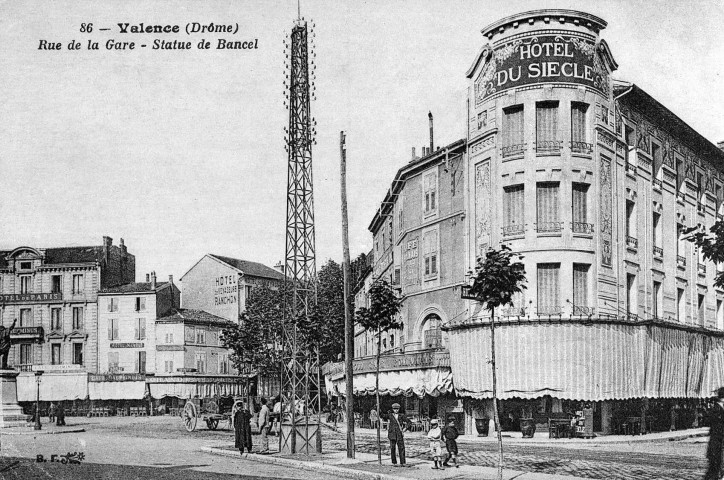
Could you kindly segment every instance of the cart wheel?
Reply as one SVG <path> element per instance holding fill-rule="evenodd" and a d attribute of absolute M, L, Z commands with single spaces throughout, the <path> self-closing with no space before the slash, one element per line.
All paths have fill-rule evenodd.
<path fill-rule="evenodd" d="M 215 419 L 207 419 L 206 423 L 209 430 L 216 430 L 218 426 L 219 422 L 219 420 Z"/>
<path fill-rule="evenodd" d="M 185 406 L 183 410 L 182 416 L 187 432 L 193 432 L 196 428 L 197 420 L 198 418 L 196 406 L 190 401 L 188 401 Z"/>

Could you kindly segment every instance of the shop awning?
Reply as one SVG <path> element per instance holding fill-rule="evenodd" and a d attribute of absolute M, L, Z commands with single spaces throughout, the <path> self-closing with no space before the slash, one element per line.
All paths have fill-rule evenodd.
<path fill-rule="evenodd" d="M 149 377 L 147 380 L 150 390 L 151 397 L 158 399 L 163 398 L 168 396 L 186 399 L 195 397 L 204 398 L 211 398 L 217 396 L 225 397 L 236 396 L 240 396 L 244 394 L 244 380 L 238 378 L 220 377 L 211 377 L 171 376 L 169 377 Z"/>
<path fill-rule="evenodd" d="M 498 395 L 500 399 L 519 398 L 534 398 L 547 395 L 563 399 L 595 401 L 646 397 L 653 398 L 702 398 L 712 396 L 714 390 L 724 384 L 724 339 L 701 332 L 691 331 L 654 324 L 642 325 L 619 323 L 561 323 L 502 324 L 496 327 L 496 352 Z M 491 398 L 492 381 L 489 325 L 453 330 L 449 332 L 451 364 L 457 394 L 479 398 Z"/>
<path fill-rule="evenodd" d="M 449 368 L 430 368 L 381 372 L 379 377 L 380 395 L 390 395 L 395 396 L 400 395 L 409 396 L 416 395 L 421 398 L 426 395 L 436 397 L 442 394 L 452 392 L 453 388 L 452 374 Z M 366 373 L 354 376 L 353 389 L 355 395 L 375 395 L 375 373 Z M 326 380 L 328 395 L 344 395 L 346 388 L 346 380 L 342 378 L 336 381 Z"/>
<path fill-rule="evenodd" d="M 128 382 L 89 382 L 88 386 L 89 396 L 91 400 L 139 400 L 143 399 L 146 392 L 146 381 L 130 381 Z"/>
<path fill-rule="evenodd" d="M 43 374 L 40 378 L 40 401 L 46 401 L 75 400 L 88 398 L 88 374 L 85 372 L 74 372 L 72 373 L 49 373 Z M 27 402 L 36 400 L 38 388 L 36 377 L 33 373 L 20 373 L 17 378 L 17 395 L 18 401 L 23 401 Z"/>

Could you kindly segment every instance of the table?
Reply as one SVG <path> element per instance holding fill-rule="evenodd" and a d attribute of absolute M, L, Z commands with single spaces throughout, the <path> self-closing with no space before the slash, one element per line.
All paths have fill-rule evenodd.
<path fill-rule="evenodd" d="M 555 418 L 549 418 L 548 424 L 549 428 L 549 438 L 559 438 L 568 436 L 570 429 L 570 420 L 562 418 L 557 419 Z"/>

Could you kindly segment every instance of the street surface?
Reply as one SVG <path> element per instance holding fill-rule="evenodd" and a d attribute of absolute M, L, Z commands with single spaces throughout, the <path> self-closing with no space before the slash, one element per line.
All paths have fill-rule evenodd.
<path fill-rule="evenodd" d="M 179 417 L 151 417 L 68 418 L 68 424 L 85 428 L 87 432 L 51 435 L 1 435 L 0 479 L 94 478 L 131 480 L 136 478 L 177 479 L 275 478 L 286 479 L 318 478 L 324 480 L 336 478 L 328 475 L 200 452 L 202 446 L 228 446 L 233 444 L 233 433 L 228 430 L 208 431 L 204 425 L 192 433 L 186 432 Z M 702 478 L 706 467 L 705 454 L 707 437 L 659 442 L 603 443 L 588 441 L 539 445 L 504 444 L 506 468 L 522 471 L 593 478 L 622 479 L 694 480 Z M 482 443 L 463 439 L 459 442 L 461 464 L 495 467 L 497 459 L 497 445 L 493 442 Z M 429 458 L 427 439 L 419 431 L 406 434 L 407 457 L 425 460 Z M 371 429 L 357 430 L 357 450 L 366 453 L 376 453 L 375 435 Z M 344 450 L 346 441 L 344 435 L 324 429 L 324 450 Z M 50 461 L 51 454 L 63 455 L 70 452 L 83 452 L 84 458 L 80 464 L 64 464 Z M 389 448 L 383 431 L 383 462 L 389 464 Z M 48 462 L 36 463 L 36 455 L 42 455 Z M 270 444 L 275 449 L 277 438 L 271 436 Z M 254 435 L 254 444 L 258 448 L 259 437 Z"/>

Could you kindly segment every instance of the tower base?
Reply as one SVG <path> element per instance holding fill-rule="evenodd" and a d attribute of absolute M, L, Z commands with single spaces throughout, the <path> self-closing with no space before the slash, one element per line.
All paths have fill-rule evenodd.
<path fill-rule="evenodd" d="M 13 370 L 0 370 L 0 428 L 26 426 L 28 422 L 28 415 L 23 414 L 22 408 L 18 405 L 17 396 L 17 385 L 16 378 L 20 372 Z"/>

